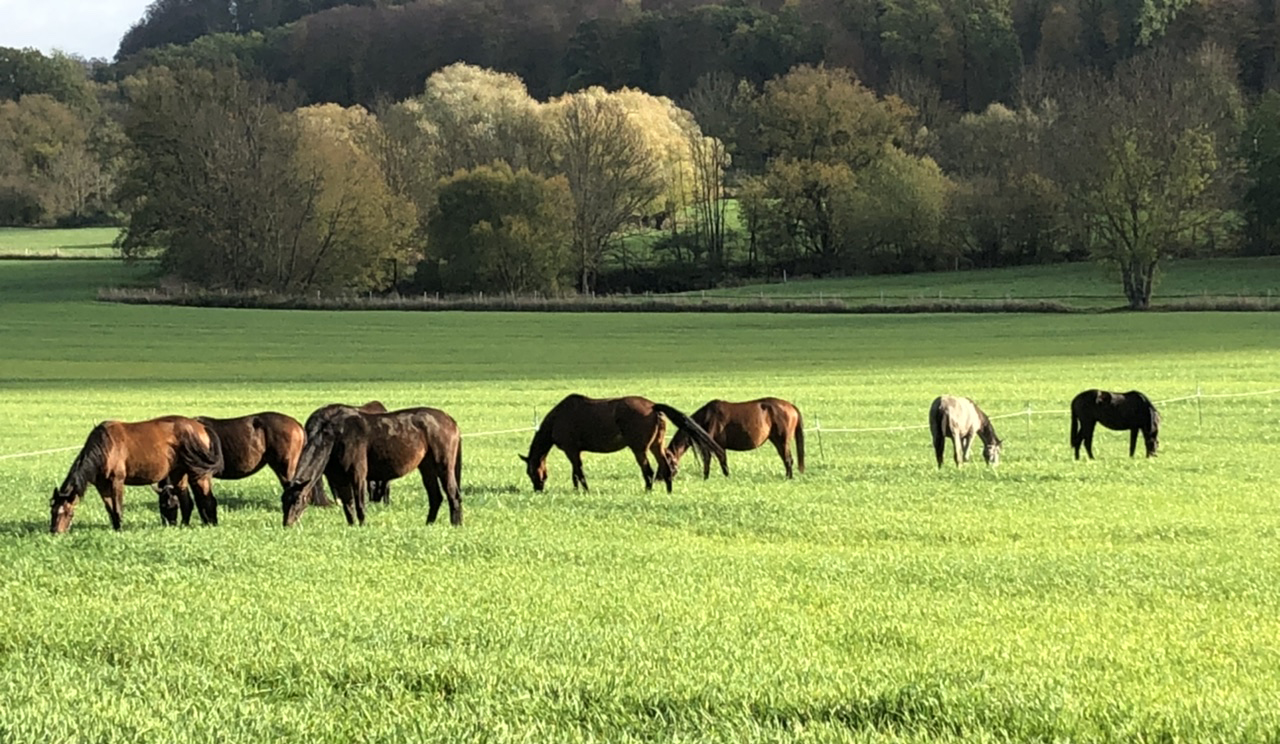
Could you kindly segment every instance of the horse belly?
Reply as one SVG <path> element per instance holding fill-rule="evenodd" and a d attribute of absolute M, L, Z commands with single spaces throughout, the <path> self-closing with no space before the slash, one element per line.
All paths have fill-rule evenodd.
<path fill-rule="evenodd" d="M 125 485 L 136 486 L 156 483 L 168 477 L 172 469 L 172 464 L 164 461 L 149 461 L 137 463 L 131 462 L 127 464 L 124 479 Z"/>
<path fill-rule="evenodd" d="M 425 457 L 425 448 L 416 448 L 395 447 L 376 451 L 372 450 L 367 454 L 367 480 L 387 481 L 399 478 L 416 469 Z"/>
<path fill-rule="evenodd" d="M 734 424 L 725 427 L 722 436 L 723 440 L 722 444 L 725 449 L 737 451 L 746 451 L 758 448 L 767 438 L 768 429 L 766 427 L 758 438 L 756 433 L 740 425 Z"/>
<path fill-rule="evenodd" d="M 588 440 L 589 441 L 579 440 L 577 443 L 579 451 L 598 453 L 610 453 L 619 451 L 627 447 L 628 443 L 624 437 L 619 434 L 612 438 Z"/>

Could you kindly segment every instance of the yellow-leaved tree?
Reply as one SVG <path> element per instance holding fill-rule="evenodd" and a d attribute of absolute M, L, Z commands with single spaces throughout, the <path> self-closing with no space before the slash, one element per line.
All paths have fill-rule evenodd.
<path fill-rule="evenodd" d="M 378 121 L 362 107 L 344 108 L 333 103 L 299 109 L 294 114 L 298 128 L 298 145 L 294 160 L 303 189 L 298 239 L 284 254 L 276 257 L 286 288 L 303 290 L 326 287 L 377 289 L 388 286 L 402 268 L 412 263 L 411 238 L 416 225 L 416 208 L 410 200 L 393 192 L 366 144 L 377 139 Z"/>

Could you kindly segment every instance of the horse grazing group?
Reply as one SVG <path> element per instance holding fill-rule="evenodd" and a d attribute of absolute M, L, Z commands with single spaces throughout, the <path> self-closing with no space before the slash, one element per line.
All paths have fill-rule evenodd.
<path fill-rule="evenodd" d="M 207 526 L 218 524 L 212 479 L 239 480 L 269 467 L 281 485 L 282 525 L 293 526 L 309 505 L 328 505 L 324 481 L 342 506 L 348 525 L 364 525 L 367 501 L 389 501 L 389 482 L 417 470 L 428 498 L 427 524 L 433 523 L 447 500 L 451 525 L 462 525 L 461 481 L 462 459 L 461 435 L 456 420 L 437 408 L 420 407 L 389 411 L 377 400 L 360 406 L 330 404 L 313 411 L 304 425 L 283 413 L 263 412 L 235 418 L 167 416 L 134 423 L 107 421 L 95 426 L 51 500 L 51 533 L 66 532 L 90 483 L 99 491 L 114 530 L 121 529 L 125 485 L 150 485 L 157 491 L 160 516 L 168 525 L 189 524 L 193 510 Z M 553 446 L 563 451 L 571 466 L 573 488 L 588 490 L 581 454 L 632 451 L 648 491 L 660 480 L 671 493 L 682 456 L 691 449 L 697 453 L 708 479 L 713 457 L 728 477 L 727 450 L 750 451 L 771 442 L 782 461 L 787 479 L 804 472 L 804 424 L 799 408 L 784 399 L 770 397 L 741 402 L 711 400 L 689 416 L 672 406 L 637 396 L 597 399 L 571 393 L 552 408 L 542 420 L 521 460 L 535 491 L 543 491 L 548 478 L 547 457 Z M 1130 457 L 1135 455 L 1137 435 L 1142 433 L 1148 458 L 1157 455 L 1160 417 L 1151 401 L 1139 391 L 1119 393 L 1090 389 L 1074 397 L 1071 408 L 1071 445 L 1078 461 L 1082 443 L 1092 460 L 1095 425 L 1130 432 Z M 982 440 L 984 461 L 998 466 L 1003 443 L 987 415 L 969 398 L 946 395 L 935 398 L 929 409 L 929 425 L 938 467 L 942 467 L 946 442 L 950 438 L 957 467 L 968 461 L 974 436 Z M 669 444 L 664 445 L 667 421 L 677 429 Z"/>

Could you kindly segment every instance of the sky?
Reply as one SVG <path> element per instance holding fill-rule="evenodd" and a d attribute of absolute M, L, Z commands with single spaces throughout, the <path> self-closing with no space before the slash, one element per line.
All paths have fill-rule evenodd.
<path fill-rule="evenodd" d="M 141 18 L 151 0 L 0 0 L 0 46 L 19 48 L 33 47 L 47 54 L 55 50 L 90 58 L 112 58 L 124 33 Z"/>

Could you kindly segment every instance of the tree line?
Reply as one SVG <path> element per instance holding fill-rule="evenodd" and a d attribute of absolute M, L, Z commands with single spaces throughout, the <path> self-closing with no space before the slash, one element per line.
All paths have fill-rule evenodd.
<path fill-rule="evenodd" d="M 523 37 L 492 18 L 483 44 L 481 20 L 443 17 L 468 5 L 405 3 L 321 9 L 319 4 L 235 4 L 240 20 L 187 26 L 188 44 L 168 45 L 166 18 L 220 18 L 185 0 L 154 3 L 110 65 L 0 48 L 0 221 L 9 224 L 121 220 L 125 256 L 158 255 L 171 273 L 205 285 L 290 292 L 353 290 L 549 292 L 684 289 L 779 273 L 827 275 L 998 266 L 1096 258 L 1112 265 L 1133 307 L 1148 305 L 1156 269 L 1169 256 L 1276 250 L 1280 96 L 1271 92 L 1270 16 L 1261 5 L 1208 2 L 990 2 L 983 0 L 757 5 L 577 6 L 581 23 L 565 25 L 562 7 L 538 14 L 564 38 L 538 40 L 535 21 Z M 379 61 L 395 33 L 408 45 L 446 33 L 458 47 Z M 450 56 L 490 62 L 439 64 Z"/>

